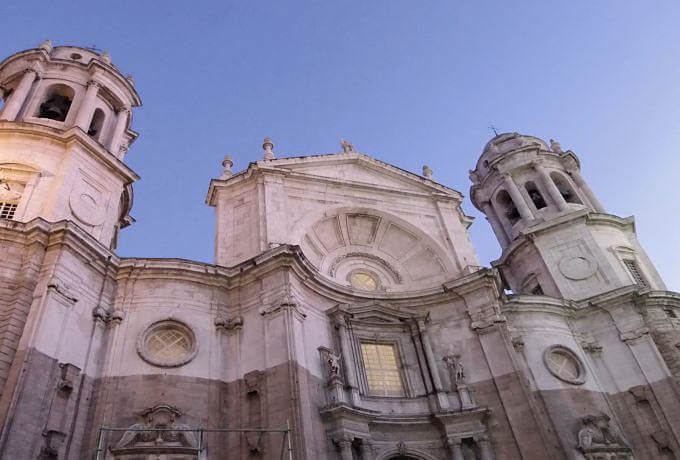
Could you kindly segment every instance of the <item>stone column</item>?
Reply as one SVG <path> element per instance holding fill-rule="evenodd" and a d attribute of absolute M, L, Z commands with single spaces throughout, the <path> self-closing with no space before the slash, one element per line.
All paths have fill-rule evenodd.
<path fill-rule="evenodd" d="M 346 437 L 344 437 L 336 441 L 340 448 L 340 456 L 341 460 L 353 460 L 352 443 L 350 439 Z"/>
<path fill-rule="evenodd" d="M 508 237 L 499 220 L 495 210 L 489 201 L 481 202 L 481 206 L 484 213 L 502 247 L 506 247 L 509 243 Z"/>
<path fill-rule="evenodd" d="M 465 460 L 462 450 L 461 442 L 461 438 L 446 437 L 446 444 L 451 453 L 451 460 Z"/>
<path fill-rule="evenodd" d="M 529 221 L 533 219 L 533 215 L 524 198 L 516 184 L 509 173 L 505 173 L 503 176 L 504 183 L 507 190 L 522 219 Z"/>
<path fill-rule="evenodd" d="M 599 213 L 606 213 L 606 211 L 584 179 L 583 179 L 578 170 L 572 170 L 567 172 L 574 181 L 577 186 L 583 191 L 591 205 L 592 205 L 595 211 Z"/>
<path fill-rule="evenodd" d="M 0 116 L 0 120 L 14 121 L 17 115 L 24 104 L 33 83 L 38 75 L 38 70 L 31 68 L 26 70 L 19 83 L 11 95 Z"/>
<path fill-rule="evenodd" d="M 109 150 L 114 156 L 119 157 L 119 151 L 125 129 L 127 128 L 128 117 L 130 113 L 130 108 L 126 107 L 122 107 L 117 110 L 117 118 L 112 137 L 111 138 Z"/>
<path fill-rule="evenodd" d="M 335 318 L 335 327 L 337 328 L 340 340 L 342 363 L 345 372 L 346 382 L 351 392 L 351 401 L 354 406 L 359 406 L 359 397 L 358 384 L 354 364 L 351 358 L 352 354 L 351 339 L 350 339 L 345 318 L 341 314 Z"/>
<path fill-rule="evenodd" d="M 568 209 L 568 206 L 566 201 L 548 173 L 541 163 L 533 163 L 533 168 L 536 170 L 553 201 L 557 206 L 560 211 L 564 211 Z"/>
<path fill-rule="evenodd" d="M 418 325 L 425 355 L 430 372 L 437 397 L 438 403 L 442 409 L 449 409 L 449 403 L 448 398 L 444 392 L 440 376 L 439 375 L 437 365 L 432 348 L 427 329 L 423 320 L 418 320 Z"/>
<path fill-rule="evenodd" d="M 494 456 L 492 448 L 489 440 L 487 435 L 481 435 L 475 439 L 475 441 L 479 447 L 480 455 L 480 460 L 494 460 Z"/>
<path fill-rule="evenodd" d="M 94 106 L 99 89 L 101 85 L 94 80 L 90 80 L 83 100 L 79 107 L 75 123 L 75 126 L 80 127 L 83 131 L 87 133 L 91 119 L 93 114 Z"/>

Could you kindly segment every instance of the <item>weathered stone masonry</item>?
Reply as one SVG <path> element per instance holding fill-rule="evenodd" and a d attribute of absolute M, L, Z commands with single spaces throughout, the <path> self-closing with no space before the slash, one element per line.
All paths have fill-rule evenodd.
<path fill-rule="evenodd" d="M 339 153 L 278 158 L 271 138 L 263 141 L 263 157 L 236 173 L 228 156 L 221 177 L 211 180 L 206 201 L 216 212 L 215 265 L 179 259 L 121 258 L 114 251 L 121 229 L 131 224 L 132 184 L 139 178 L 123 161 L 137 134 L 131 127 L 133 109 L 142 105 L 131 78 L 123 76 L 107 54 L 73 46 L 53 46 L 49 41 L 0 62 L 0 89 L 5 101 L 0 114 L 0 458 L 17 459 L 95 459 L 117 459 L 280 458 L 357 460 L 644 459 L 680 457 L 680 293 L 669 292 L 635 236 L 634 219 L 610 215 L 581 175 L 579 157 L 556 142 L 516 133 L 499 134 L 487 143 L 471 176 L 471 202 L 485 214 L 503 250 L 490 269 L 480 266 L 466 231 L 474 220 L 461 210 L 462 194 L 433 180 L 433 169 L 424 165 L 422 177 L 360 153 L 345 139 Z M 282 432 L 195 432 L 197 428 L 284 429 L 290 426 L 290 450 Z"/>

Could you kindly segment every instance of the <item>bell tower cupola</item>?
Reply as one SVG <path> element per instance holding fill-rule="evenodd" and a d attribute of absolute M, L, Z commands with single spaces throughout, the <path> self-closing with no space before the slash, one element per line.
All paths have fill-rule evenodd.
<path fill-rule="evenodd" d="M 114 245 L 118 230 L 133 221 L 129 214 L 132 201 L 132 183 L 139 177 L 123 163 L 128 148 L 138 135 L 131 128 L 131 109 L 142 105 L 131 76 L 124 76 L 112 62 L 110 53 L 72 46 L 54 46 L 48 39 L 36 48 L 17 53 L 0 62 L 0 94 L 4 102 L 0 109 L 0 218 L 27 222 L 38 217 L 50 222 L 69 220 L 75 222 L 105 245 Z"/>
<path fill-rule="evenodd" d="M 564 151 L 559 143 L 551 139 L 549 143 L 535 137 L 516 133 L 505 133 L 496 136 L 486 144 L 474 170 L 470 171 L 472 203 L 486 215 L 503 251 L 500 259 L 494 263 L 500 270 L 509 289 L 521 294 L 543 294 L 570 299 L 584 298 L 625 285 L 636 284 L 642 287 L 663 288 L 663 283 L 637 241 L 632 216 L 625 219 L 609 215 L 581 175 L 579 159 L 571 150 Z"/>

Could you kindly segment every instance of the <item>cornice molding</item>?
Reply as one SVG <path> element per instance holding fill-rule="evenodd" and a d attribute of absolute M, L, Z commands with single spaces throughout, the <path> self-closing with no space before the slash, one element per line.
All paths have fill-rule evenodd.
<path fill-rule="evenodd" d="M 126 185 L 141 179 L 135 172 L 124 163 L 113 155 L 100 144 L 94 140 L 78 127 L 73 127 L 66 130 L 61 130 L 37 123 L 9 121 L 3 120 L 0 123 L 0 136 L 6 133 L 15 134 L 19 134 L 23 136 L 30 135 L 49 139 L 63 143 L 66 148 L 71 144 L 76 143 L 95 158 L 109 168 L 113 170 L 125 179 Z"/>

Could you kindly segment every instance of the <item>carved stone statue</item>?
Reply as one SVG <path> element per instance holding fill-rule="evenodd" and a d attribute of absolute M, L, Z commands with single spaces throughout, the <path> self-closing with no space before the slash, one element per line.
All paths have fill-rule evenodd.
<path fill-rule="evenodd" d="M 333 351 L 329 351 L 327 355 L 327 365 L 328 363 L 329 376 L 332 377 L 339 375 L 340 368 L 340 364 L 341 356 L 337 354 L 336 355 Z"/>
<path fill-rule="evenodd" d="M 341 139 L 340 143 L 343 151 L 344 153 L 355 152 L 353 144 L 348 141 L 349 140 Z"/>
<path fill-rule="evenodd" d="M 583 417 L 581 420 L 583 426 L 578 433 L 579 449 L 587 454 L 591 452 L 604 452 L 608 451 L 619 452 L 626 452 L 630 450 L 627 444 L 616 430 L 616 427 L 610 425 L 610 416 L 603 414 L 598 416 L 590 415 Z"/>
<path fill-rule="evenodd" d="M 449 372 L 451 377 L 451 381 L 457 385 L 465 385 L 465 376 L 464 367 L 460 359 L 460 355 L 455 355 L 451 354 L 453 355 L 448 355 L 443 358 L 449 368 Z"/>

